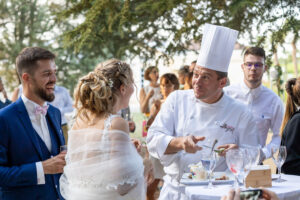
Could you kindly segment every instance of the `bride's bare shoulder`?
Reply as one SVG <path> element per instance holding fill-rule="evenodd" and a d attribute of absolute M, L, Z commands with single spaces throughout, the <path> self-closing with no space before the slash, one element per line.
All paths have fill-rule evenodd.
<path fill-rule="evenodd" d="M 111 124 L 111 129 L 114 130 L 119 130 L 124 132 L 129 133 L 129 131 L 128 122 L 121 117 L 116 117 L 112 119 Z"/>
<path fill-rule="evenodd" d="M 73 126 L 72 125 L 72 130 L 90 129 L 100 129 L 100 130 L 104 129 L 104 120 L 102 119 L 92 120 L 86 121 L 88 120 L 82 120 L 81 118 L 77 118 Z"/>

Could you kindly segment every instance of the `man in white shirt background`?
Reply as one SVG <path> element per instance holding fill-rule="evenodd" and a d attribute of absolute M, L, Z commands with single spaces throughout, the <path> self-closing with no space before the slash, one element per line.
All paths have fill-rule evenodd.
<path fill-rule="evenodd" d="M 67 120 L 65 116 L 66 113 L 72 113 L 74 110 L 73 105 L 73 101 L 68 90 L 65 87 L 56 85 L 55 86 L 54 90 L 55 98 L 52 102 L 48 102 L 52 105 L 59 109 L 61 113 L 62 123 L 62 128 L 64 135 L 65 140 L 67 143 L 68 137 L 68 127 Z"/>
<path fill-rule="evenodd" d="M 280 98 L 273 91 L 262 85 L 262 81 L 263 75 L 267 68 L 265 64 L 265 52 L 263 48 L 257 47 L 250 47 L 245 50 L 243 61 L 244 62 L 241 66 L 244 74 L 244 79 L 241 83 L 228 86 L 224 88 L 225 93 L 233 98 L 238 100 L 247 105 L 249 111 L 252 113 L 256 120 L 256 124 L 260 139 L 260 144 L 262 148 L 261 155 L 261 161 L 267 158 L 271 157 L 271 146 L 280 146 L 280 127 L 282 122 L 284 111 L 283 104 Z M 270 143 L 266 145 L 266 141 L 269 129 L 271 129 L 273 133 Z"/>
<path fill-rule="evenodd" d="M 45 49 L 37 47 L 30 47 L 22 50 L 19 54 L 16 60 L 16 65 L 18 74 L 22 82 L 23 89 L 23 93 L 17 101 L 0 110 L 0 199 L 5 200 L 15 200 L 19 199 L 26 200 L 38 199 L 51 200 L 63 199 L 59 190 L 59 179 L 65 164 L 65 152 L 60 152 L 60 146 L 64 145 L 65 143 L 61 127 L 61 115 L 59 110 L 46 102 L 54 101 L 54 89 L 56 81 L 56 74 L 55 55 L 51 52 Z"/>
<path fill-rule="evenodd" d="M 193 89 L 187 90 L 176 91 L 169 95 L 148 132 L 147 139 L 147 146 L 150 154 L 161 161 L 165 171 L 164 184 L 159 199 L 164 200 L 185 199 L 184 187 L 180 186 L 180 179 L 183 173 L 188 171 L 188 164 L 199 163 L 201 156 L 201 149 L 204 148 L 203 144 L 211 147 L 214 140 L 218 138 L 217 146 L 234 143 L 239 145 L 242 144 L 257 145 L 258 141 L 255 128 L 255 122 L 251 114 L 247 110 L 246 106 L 223 93 L 223 89 L 227 82 L 227 72 L 234 45 L 237 37 L 238 32 L 229 28 L 205 24 L 199 56 L 194 70 L 193 81 Z M 215 169 L 217 171 L 223 171 L 227 169 L 226 163 L 224 158 L 220 158 Z"/>

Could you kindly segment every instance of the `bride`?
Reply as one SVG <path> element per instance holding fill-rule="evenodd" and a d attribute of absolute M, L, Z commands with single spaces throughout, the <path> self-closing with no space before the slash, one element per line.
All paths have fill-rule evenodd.
<path fill-rule="evenodd" d="M 134 90 L 134 84 L 132 71 L 129 65 L 121 61 L 114 59 L 98 64 L 94 71 L 80 79 L 74 94 L 75 100 L 75 106 L 78 112 L 73 128 L 69 133 L 68 148 L 66 159 L 66 165 L 60 181 L 61 192 L 64 198 L 68 200 L 97 200 L 112 199 L 116 200 L 123 199 L 136 199 L 141 200 L 145 199 L 145 179 L 149 174 L 151 167 L 144 167 L 142 159 L 129 138 L 129 130 L 127 121 L 115 114 L 122 109 L 128 107 L 129 100 Z"/>

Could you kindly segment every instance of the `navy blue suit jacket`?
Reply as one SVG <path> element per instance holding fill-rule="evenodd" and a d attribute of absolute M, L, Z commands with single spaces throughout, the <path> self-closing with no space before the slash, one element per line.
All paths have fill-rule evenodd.
<path fill-rule="evenodd" d="M 38 135 L 34 130 L 25 106 L 21 98 L 19 98 L 16 102 L 0 110 L 0 185 L 2 200 L 32 200 L 36 199 L 51 200 L 57 199 L 57 194 L 61 200 L 62 198 L 59 193 L 59 178 L 61 174 L 51 175 L 51 182 L 46 180 L 46 184 L 37 185 L 37 181 L 36 162 L 43 161 L 46 159 L 41 150 L 41 146 L 39 144 Z M 61 128 L 61 115 L 59 110 L 53 106 L 49 105 L 47 116 L 49 123 L 51 123 L 56 137 L 58 141 L 56 141 L 57 146 L 52 146 L 52 148 L 58 148 L 65 143 Z M 49 192 L 49 187 L 53 187 L 57 189 Z"/>

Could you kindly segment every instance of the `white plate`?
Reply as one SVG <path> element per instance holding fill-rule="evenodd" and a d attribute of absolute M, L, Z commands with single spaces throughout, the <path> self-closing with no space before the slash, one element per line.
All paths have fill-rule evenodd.
<path fill-rule="evenodd" d="M 232 174 L 228 174 L 224 172 L 215 172 L 213 173 L 212 182 L 214 184 L 232 184 L 234 182 L 234 178 Z M 208 180 L 202 180 L 190 179 L 188 176 L 191 174 L 189 173 L 184 173 L 180 181 L 180 183 L 184 184 L 185 185 L 206 185 L 208 184 Z M 215 180 L 215 178 L 219 178 L 223 176 L 224 175 L 225 175 L 230 179 L 228 180 Z"/>

